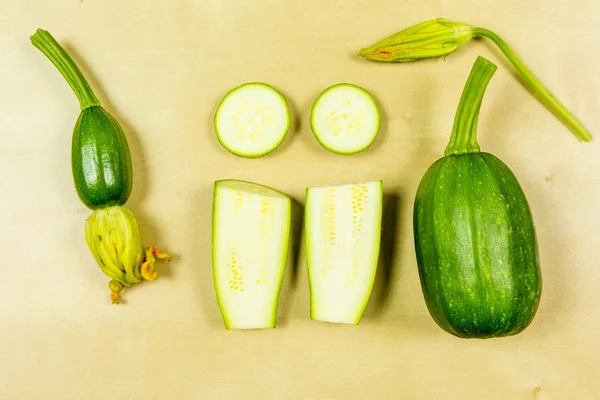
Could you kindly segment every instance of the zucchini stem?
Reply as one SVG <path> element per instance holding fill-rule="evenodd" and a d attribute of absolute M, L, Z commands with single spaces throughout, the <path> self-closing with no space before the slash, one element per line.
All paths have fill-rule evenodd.
<path fill-rule="evenodd" d="M 592 137 L 590 133 L 577 118 L 556 99 L 553 95 L 533 74 L 522 62 L 504 40 L 495 33 L 487 29 L 474 27 L 472 35 L 485 37 L 493 41 L 515 68 L 523 78 L 539 96 L 541 101 L 564 123 L 573 131 L 578 138 L 585 142 L 589 142 Z"/>
<path fill-rule="evenodd" d="M 467 81 L 464 87 L 455 117 L 454 124 L 450 140 L 445 152 L 445 156 L 480 152 L 480 150 L 477 140 L 477 129 L 479 114 L 483 98 L 488 84 L 497 68 L 496 65 L 479 55 L 473 66 Z"/>
<path fill-rule="evenodd" d="M 100 105 L 100 101 L 97 98 L 80 70 L 69 55 L 52 36 L 49 32 L 41 29 L 37 29 L 36 33 L 30 37 L 32 43 L 37 48 L 54 64 L 66 80 L 79 100 L 81 110 L 91 107 Z"/>

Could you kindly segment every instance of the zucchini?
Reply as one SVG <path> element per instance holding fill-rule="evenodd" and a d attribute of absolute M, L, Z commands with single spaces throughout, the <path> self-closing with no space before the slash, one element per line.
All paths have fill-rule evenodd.
<path fill-rule="evenodd" d="M 443 158 L 436 161 L 424 174 L 415 197 L 413 218 L 415 247 L 421 285 L 428 310 L 435 322 L 445 331 L 462 338 L 488 338 L 515 335 L 523 331 L 532 321 L 539 305 L 542 284 L 535 229 L 530 209 L 524 193 L 512 171 L 501 160 L 489 153 L 481 152 L 477 140 L 477 123 L 484 92 L 496 69 L 495 65 L 479 56 L 467 80 L 458 108 L 451 137 Z"/>
<path fill-rule="evenodd" d="M 236 180 L 221 180 L 214 183 L 213 198 L 212 257 L 214 284 L 219 307 L 226 329 L 258 329 L 275 328 L 278 302 L 287 259 L 291 218 L 291 198 L 271 188 L 251 182 Z"/>
<path fill-rule="evenodd" d="M 57 68 L 69 84 L 79 100 L 81 111 L 73 132 L 71 164 L 73 177 L 77 194 L 84 205 L 93 210 L 104 208 L 110 206 L 120 206 L 126 203 L 132 191 L 132 165 L 130 152 L 125 135 L 118 121 L 104 109 L 79 69 L 68 54 L 47 31 L 39 29 L 31 38 L 34 46 L 44 53 Z"/>
<path fill-rule="evenodd" d="M 75 127 L 72 140 L 72 171 L 76 190 L 81 201 L 89 208 L 93 210 L 105 208 L 111 206 L 120 206 L 126 203 L 131 193 L 133 180 L 131 156 L 125 135 L 118 121 L 101 106 L 92 106 L 82 110 Z"/>
<path fill-rule="evenodd" d="M 221 101 L 215 113 L 214 120 L 214 126 L 217 138 L 223 147 L 233 154 L 244 157 L 252 158 L 264 156 L 278 148 L 287 135 L 291 122 L 289 106 L 283 95 L 270 85 L 259 82 L 250 82 L 239 86 L 229 91 Z"/>
<path fill-rule="evenodd" d="M 308 188 L 306 197 L 305 226 L 307 261 L 310 289 L 310 311 L 311 319 L 326 322 L 358 325 L 362 317 L 373 287 L 379 255 L 382 217 L 382 181 L 370 181 L 370 182 L 321 187 Z"/>
<path fill-rule="evenodd" d="M 335 153 L 349 155 L 363 151 L 370 147 L 378 135 L 380 124 L 380 111 L 375 101 L 369 92 L 358 86 L 347 83 L 341 83 L 332 86 L 323 91 L 318 97 L 312 107 L 310 120 L 311 128 L 315 137 L 321 146 Z"/>
<path fill-rule="evenodd" d="M 72 59 L 48 31 L 39 29 L 30 38 L 33 45 L 43 53 L 56 67 L 66 80 L 79 100 L 81 111 L 73 132 L 71 164 L 75 188 L 82 203 L 94 212 L 85 221 L 85 239 L 89 249 L 103 273 L 112 279 L 108 285 L 111 292 L 110 299 L 113 304 L 120 304 L 120 294 L 123 289 L 146 280 L 155 280 L 158 276 L 154 266 L 156 259 L 171 259 L 169 254 L 160 252 L 156 247 L 143 248 L 137 220 L 132 212 L 124 206 L 132 192 L 132 165 L 130 152 L 126 137 L 118 121 L 107 111 L 103 108 L 80 70 Z"/>

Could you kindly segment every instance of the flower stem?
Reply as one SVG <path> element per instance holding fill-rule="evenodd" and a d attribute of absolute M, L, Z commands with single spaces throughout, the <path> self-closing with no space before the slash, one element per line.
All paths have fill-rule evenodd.
<path fill-rule="evenodd" d="M 590 141 L 592 137 L 590 133 L 577 118 L 558 101 L 552 94 L 533 74 L 523 63 L 503 39 L 493 32 L 484 28 L 473 28 L 473 32 L 474 36 L 483 36 L 493 41 L 508 59 L 524 79 L 540 97 L 542 102 L 552 111 L 558 116 L 560 120 L 568 126 L 575 134 L 578 138 L 585 142 Z"/>

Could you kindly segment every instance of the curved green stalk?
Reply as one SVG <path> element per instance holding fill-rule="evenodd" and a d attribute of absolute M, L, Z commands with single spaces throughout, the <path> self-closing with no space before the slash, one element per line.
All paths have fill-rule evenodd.
<path fill-rule="evenodd" d="M 471 153 L 479 152 L 480 150 L 477 140 L 477 127 L 479 114 L 484 94 L 491 79 L 497 68 L 495 64 L 479 56 L 473 66 L 468 79 L 463 90 L 456 114 L 450 140 L 445 152 L 445 156 Z"/>
<path fill-rule="evenodd" d="M 579 120 L 569 111 L 551 94 L 522 62 L 505 42 L 495 33 L 483 28 L 476 28 L 460 22 L 451 21 L 444 18 L 436 18 L 407 28 L 381 40 L 370 46 L 360 50 L 359 56 L 369 60 L 383 62 L 410 62 L 425 58 L 444 57 L 456 51 L 475 37 L 479 36 L 488 38 L 494 42 L 515 68 L 531 89 L 538 95 L 538 99 L 551 111 L 584 142 L 589 142 L 592 136 Z"/>
<path fill-rule="evenodd" d="M 52 36 L 49 32 L 38 28 L 35 34 L 30 37 L 31 41 L 35 47 L 39 49 L 57 68 L 66 80 L 79 100 L 80 106 L 82 110 L 93 106 L 99 106 L 100 103 L 80 70 L 69 55 Z"/>
<path fill-rule="evenodd" d="M 524 79 L 540 97 L 542 102 L 552 111 L 569 127 L 573 130 L 577 137 L 586 142 L 590 141 L 592 137 L 590 133 L 577 118 L 558 101 L 552 94 L 533 74 L 523 63 L 503 39 L 493 32 L 484 28 L 473 28 L 473 32 L 474 36 L 483 36 L 493 41 L 503 53 Z"/>

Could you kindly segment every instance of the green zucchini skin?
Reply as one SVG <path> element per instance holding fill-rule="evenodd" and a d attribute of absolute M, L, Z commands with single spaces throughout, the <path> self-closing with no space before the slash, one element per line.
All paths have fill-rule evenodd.
<path fill-rule="evenodd" d="M 86 207 L 94 210 L 107 207 L 125 205 L 132 191 L 132 165 L 129 147 L 124 132 L 116 119 L 100 106 L 92 106 L 83 110 L 80 114 L 74 129 L 72 140 L 72 170 L 75 187 L 79 197 Z"/>
<path fill-rule="evenodd" d="M 436 323 L 447 332 L 462 338 L 485 338 L 509 336 L 522 332 L 533 320 L 540 302 L 542 284 L 536 235 L 530 208 L 520 185 L 511 170 L 498 158 L 488 153 L 477 152 L 443 157 L 435 162 L 424 175 L 416 194 L 413 217 L 415 246 L 421 286 L 428 310 Z"/>

